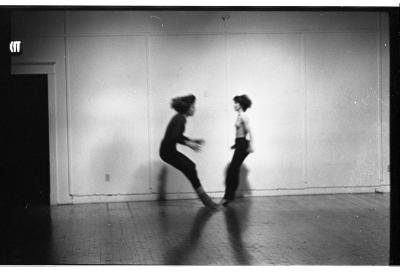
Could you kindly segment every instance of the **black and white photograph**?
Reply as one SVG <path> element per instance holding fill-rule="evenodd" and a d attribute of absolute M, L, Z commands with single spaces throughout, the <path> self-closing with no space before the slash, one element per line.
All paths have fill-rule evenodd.
<path fill-rule="evenodd" d="M 399 264 L 398 239 L 400 231 L 398 218 L 400 169 L 396 163 L 397 154 L 394 142 L 400 140 L 395 127 L 400 117 L 398 81 L 399 37 L 399 6 L 188 6 L 113 6 L 0 6 L 2 119 L 0 266 L 177 266 L 387 266 Z"/>

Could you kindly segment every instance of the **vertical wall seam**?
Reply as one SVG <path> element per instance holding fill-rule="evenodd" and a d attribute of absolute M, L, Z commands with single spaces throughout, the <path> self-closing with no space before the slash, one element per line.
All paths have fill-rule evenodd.
<path fill-rule="evenodd" d="M 301 42 L 302 60 L 300 69 L 301 73 L 302 80 L 302 84 L 304 99 L 304 135 L 303 133 L 304 139 L 304 143 L 303 166 L 303 180 L 304 184 L 308 184 L 308 120 L 307 116 L 308 114 L 307 95 L 307 91 L 306 76 L 307 70 L 306 63 L 307 59 L 306 54 L 306 35 L 305 33 L 301 33 Z"/>
<path fill-rule="evenodd" d="M 149 61 L 150 57 L 149 56 L 149 37 L 147 34 L 145 38 L 146 58 L 145 62 L 146 64 L 146 90 L 147 108 L 147 116 L 148 146 L 148 184 L 150 192 L 150 193 L 154 193 L 153 190 L 151 177 L 152 171 L 151 155 L 152 153 L 151 139 L 152 135 L 151 130 L 151 104 L 150 97 L 151 99 L 150 84 L 150 76 Z"/>
<path fill-rule="evenodd" d="M 227 47 L 228 41 L 228 36 L 226 28 L 226 24 L 227 24 L 225 19 L 223 19 L 223 28 L 224 48 L 224 95 L 227 96 L 228 96 L 228 50 L 228 45 Z M 226 143 L 229 145 L 230 139 L 229 134 L 231 133 L 227 132 L 225 136 Z M 227 161 L 229 161 L 229 155 L 227 155 L 226 160 Z M 227 109 L 226 113 L 230 112 Z"/>
<path fill-rule="evenodd" d="M 64 11 L 64 46 L 65 52 L 64 56 L 65 64 L 66 89 L 66 121 L 67 143 L 67 165 L 68 171 L 67 175 L 68 183 L 68 190 L 69 196 L 73 196 L 74 192 L 73 188 L 71 172 L 71 139 L 70 124 L 71 120 L 70 118 L 71 114 L 70 111 L 71 105 L 70 105 L 69 82 L 69 67 L 68 58 L 69 54 L 68 47 L 68 27 L 67 29 L 68 21 L 67 19 L 68 15 L 68 11 Z"/>
<path fill-rule="evenodd" d="M 383 123 L 382 114 L 382 46 L 381 48 L 382 40 L 382 13 L 379 13 L 378 20 L 379 33 L 378 34 L 378 46 L 377 55 L 378 77 L 378 158 L 379 180 L 380 184 L 383 180 L 383 152 L 382 127 Z"/>

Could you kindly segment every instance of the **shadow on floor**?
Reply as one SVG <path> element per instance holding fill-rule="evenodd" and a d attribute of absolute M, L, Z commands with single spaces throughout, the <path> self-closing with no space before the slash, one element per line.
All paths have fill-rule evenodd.
<path fill-rule="evenodd" d="M 239 265 L 251 265 L 251 257 L 249 253 L 246 248 L 242 235 L 245 231 L 247 227 L 248 219 L 248 211 L 249 209 L 247 204 L 243 205 L 239 207 L 234 205 L 227 206 L 224 210 L 225 219 L 228 237 L 231 249 L 233 250 L 234 257 Z"/>
<path fill-rule="evenodd" d="M 170 265 L 178 265 L 193 264 L 193 259 L 190 254 L 194 253 L 199 245 L 201 245 L 204 251 L 204 241 L 201 237 L 207 223 L 215 213 L 223 213 L 226 226 L 226 238 L 229 238 L 226 242 L 224 235 L 218 235 L 218 240 L 214 239 L 209 242 L 221 243 L 218 247 L 225 246 L 231 249 L 232 253 L 226 256 L 233 257 L 238 265 L 250 265 L 252 262 L 252 257 L 247 250 L 245 240 L 243 240 L 243 235 L 247 228 L 248 222 L 249 212 L 251 204 L 243 199 L 242 200 L 233 202 L 229 205 L 222 208 L 222 212 L 218 211 L 216 212 L 204 207 L 199 209 L 188 234 L 178 246 L 166 252 L 164 259 L 165 264 Z M 216 230 L 215 223 L 209 227 L 210 231 Z M 203 261 L 198 263 L 205 263 Z M 223 242 L 220 242 L 222 238 Z"/>
<path fill-rule="evenodd" d="M 165 201 L 166 199 L 166 186 L 168 173 L 168 169 L 166 165 L 163 165 L 160 170 L 158 177 L 158 196 L 157 200 L 160 201 Z"/>
<path fill-rule="evenodd" d="M 191 253 L 195 251 L 197 247 L 203 231 L 207 223 L 214 214 L 216 212 L 202 206 L 198 211 L 195 218 L 189 233 L 186 238 L 184 238 L 182 243 L 176 247 L 166 253 L 164 260 L 166 265 L 178 265 L 185 264 L 185 261 L 189 259 Z"/>

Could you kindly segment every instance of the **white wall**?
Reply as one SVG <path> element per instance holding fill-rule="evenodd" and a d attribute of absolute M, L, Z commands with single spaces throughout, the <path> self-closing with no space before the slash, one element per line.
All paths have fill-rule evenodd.
<path fill-rule="evenodd" d="M 255 153 L 248 157 L 243 168 L 246 193 L 252 195 L 347 192 L 365 192 L 388 188 L 389 140 L 389 53 L 388 18 L 385 13 L 365 12 L 213 12 L 135 11 L 35 11 L 14 13 L 12 25 L 12 38 L 24 40 L 24 55 L 12 59 L 14 67 L 52 62 L 56 65 L 56 87 L 54 91 L 56 102 L 56 184 L 51 186 L 58 191 L 54 203 L 156 199 L 164 190 L 167 198 L 193 197 L 192 189 L 183 175 L 161 161 L 158 156 L 158 146 L 173 112 L 169 107 L 170 98 L 193 92 L 198 98 L 196 115 L 187 122 L 186 135 L 206 138 L 206 144 L 201 154 L 179 148 L 196 161 L 200 177 L 205 187 L 214 196 L 222 196 L 224 172 L 232 154 L 229 148 L 234 139 L 233 95 L 247 93 L 255 103 L 249 112 L 255 136 Z M 106 182 L 105 175 L 110 175 L 110 180 Z M 229 14 L 229 20 L 220 19 Z"/>

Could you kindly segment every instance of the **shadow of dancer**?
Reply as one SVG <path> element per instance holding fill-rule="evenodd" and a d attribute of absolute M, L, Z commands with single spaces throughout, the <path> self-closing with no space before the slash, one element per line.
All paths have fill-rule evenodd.
<path fill-rule="evenodd" d="M 163 165 L 158 176 L 158 201 L 165 201 L 166 199 L 166 190 L 167 172 L 167 166 L 165 165 Z"/>
<path fill-rule="evenodd" d="M 158 202 L 158 218 L 159 218 L 158 222 L 162 231 L 166 234 L 169 232 L 170 222 L 168 211 L 168 205 L 166 201 L 167 200 L 166 195 L 167 180 L 168 172 L 168 167 L 165 165 L 163 165 L 160 170 L 158 177 L 158 196 L 157 200 Z"/>
<path fill-rule="evenodd" d="M 229 206 L 224 209 L 224 213 L 230 245 L 234 252 L 235 258 L 238 264 L 243 265 L 251 265 L 251 255 L 247 252 L 246 247 L 244 243 L 242 238 L 242 234 L 247 227 L 248 211 L 249 209 L 245 203 L 244 205 L 239 208 L 235 206 Z"/>
<path fill-rule="evenodd" d="M 197 247 L 203 230 L 206 224 L 210 219 L 215 212 L 215 211 L 209 209 L 205 207 L 201 207 L 198 211 L 190 231 L 188 235 L 181 244 L 171 250 L 167 251 L 166 255 L 164 260 L 166 265 L 180 265 L 185 264 L 185 260 L 187 260 L 191 253 L 195 251 Z"/>

